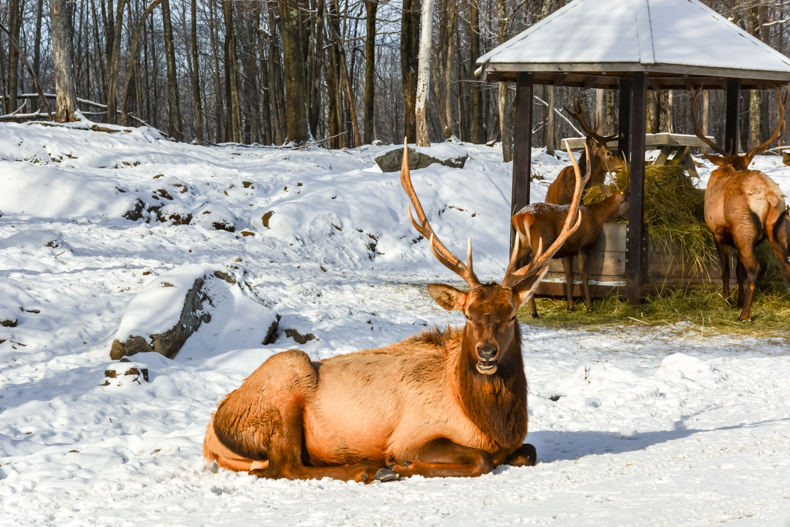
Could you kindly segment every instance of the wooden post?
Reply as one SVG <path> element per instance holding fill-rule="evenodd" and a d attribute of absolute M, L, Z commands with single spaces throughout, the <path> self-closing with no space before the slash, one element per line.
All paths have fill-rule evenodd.
<path fill-rule="evenodd" d="M 533 83 L 533 77 L 531 73 L 517 73 L 516 114 L 514 133 L 514 154 L 512 174 L 511 216 L 530 203 L 531 154 Z M 510 232 L 510 246 L 512 251 L 515 240 L 515 233 L 511 225 Z"/>
<path fill-rule="evenodd" d="M 726 151 L 731 154 L 737 153 L 739 127 L 738 123 L 740 111 L 740 79 L 734 78 L 728 78 L 726 85 L 726 108 L 725 139 L 724 146 Z"/>
<path fill-rule="evenodd" d="M 645 138 L 646 116 L 646 73 L 638 72 L 633 75 L 631 88 L 629 129 L 630 163 L 631 164 L 627 239 L 626 254 L 626 277 L 628 281 L 628 301 L 632 304 L 638 304 L 641 299 L 641 288 L 647 272 L 647 231 L 644 224 L 643 212 L 644 200 Z"/>
<path fill-rule="evenodd" d="M 630 147 L 630 111 L 632 88 L 631 78 L 627 77 L 620 78 L 619 97 L 619 102 L 618 125 L 620 136 L 618 140 L 618 150 L 629 159 Z"/>

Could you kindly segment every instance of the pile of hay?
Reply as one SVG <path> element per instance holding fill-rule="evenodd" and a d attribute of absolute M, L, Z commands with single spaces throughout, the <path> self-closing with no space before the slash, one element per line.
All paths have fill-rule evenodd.
<path fill-rule="evenodd" d="M 674 165 L 657 166 L 647 165 L 645 169 L 645 191 L 644 216 L 649 235 L 651 252 L 671 255 L 673 248 L 680 247 L 683 264 L 697 271 L 702 271 L 712 262 L 718 261 L 712 235 L 704 221 L 704 190 L 695 188 L 682 166 Z M 617 184 L 620 188 L 626 188 L 630 178 L 630 166 L 615 175 Z"/>

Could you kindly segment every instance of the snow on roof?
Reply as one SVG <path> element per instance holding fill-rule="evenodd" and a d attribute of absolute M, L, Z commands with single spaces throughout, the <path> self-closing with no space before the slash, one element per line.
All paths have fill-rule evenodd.
<path fill-rule="evenodd" d="M 790 58 L 768 46 L 696 0 L 575 0 L 513 38 L 480 57 L 477 62 L 486 74 L 521 71 L 615 72 L 644 71 L 661 73 L 722 76 L 790 82 Z"/>

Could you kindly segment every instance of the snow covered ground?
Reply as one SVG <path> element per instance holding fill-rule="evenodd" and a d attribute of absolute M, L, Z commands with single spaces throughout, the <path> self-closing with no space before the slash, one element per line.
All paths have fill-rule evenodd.
<path fill-rule="evenodd" d="M 623 328 L 601 332 L 523 327 L 526 372 L 530 385 L 530 440 L 537 448 L 540 462 L 533 468 L 502 467 L 480 479 L 411 479 L 367 486 L 337 481 L 269 481 L 207 467 L 201 455 L 204 430 L 214 406 L 264 359 L 276 352 L 299 346 L 315 358 L 396 342 L 430 325 L 461 324 L 461 316 L 441 310 L 424 291 L 427 281 L 457 282 L 456 277 L 435 261 L 409 224 L 397 173 L 382 174 L 372 159 L 392 146 L 339 151 L 232 146 L 204 147 L 168 142 L 150 128 L 112 134 L 38 125 L 1 124 L 0 135 L 0 320 L 9 322 L 0 328 L 0 525 L 231 525 L 247 521 L 259 525 L 687 525 L 790 526 L 790 355 L 787 341 L 705 335 L 687 324 L 652 330 Z M 466 150 L 470 157 L 463 170 L 434 166 L 412 173 L 415 185 L 435 228 L 450 247 L 462 254 L 467 236 L 472 237 L 479 276 L 499 280 L 505 268 L 511 166 L 501 163 L 499 149 L 457 143 L 439 147 Z M 199 269 L 222 270 L 237 282 L 216 292 L 211 321 L 202 325 L 173 361 L 149 352 L 131 358 L 149 369 L 149 383 L 105 378 L 111 341 L 149 315 L 153 326 L 173 309 L 166 299 L 152 300 L 147 314 L 135 300 L 147 284 Z M 535 170 L 546 177 L 533 183 L 532 200 L 539 200 L 563 163 L 535 150 Z M 790 193 L 790 172 L 777 157 L 760 156 L 755 163 Z M 271 345 L 260 344 L 277 315 L 282 335 Z M 317 337 L 302 345 L 283 334 L 284 328 Z M 704 181 L 712 165 L 701 168 Z"/>

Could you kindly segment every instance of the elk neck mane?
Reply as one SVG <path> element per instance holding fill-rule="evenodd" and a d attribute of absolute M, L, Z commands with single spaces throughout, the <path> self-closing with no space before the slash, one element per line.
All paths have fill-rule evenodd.
<path fill-rule="evenodd" d="M 501 362 L 499 370 L 494 375 L 483 375 L 477 372 L 474 365 L 476 361 L 472 350 L 463 350 L 463 328 L 433 328 L 413 337 L 416 341 L 444 348 L 448 380 L 453 383 L 458 402 L 465 413 L 491 441 L 504 448 L 521 444 L 527 432 L 527 384 L 523 368 L 523 359 L 521 353 L 521 335 L 519 324 L 514 324 L 514 335 L 512 349 L 506 351 L 507 361 Z"/>

